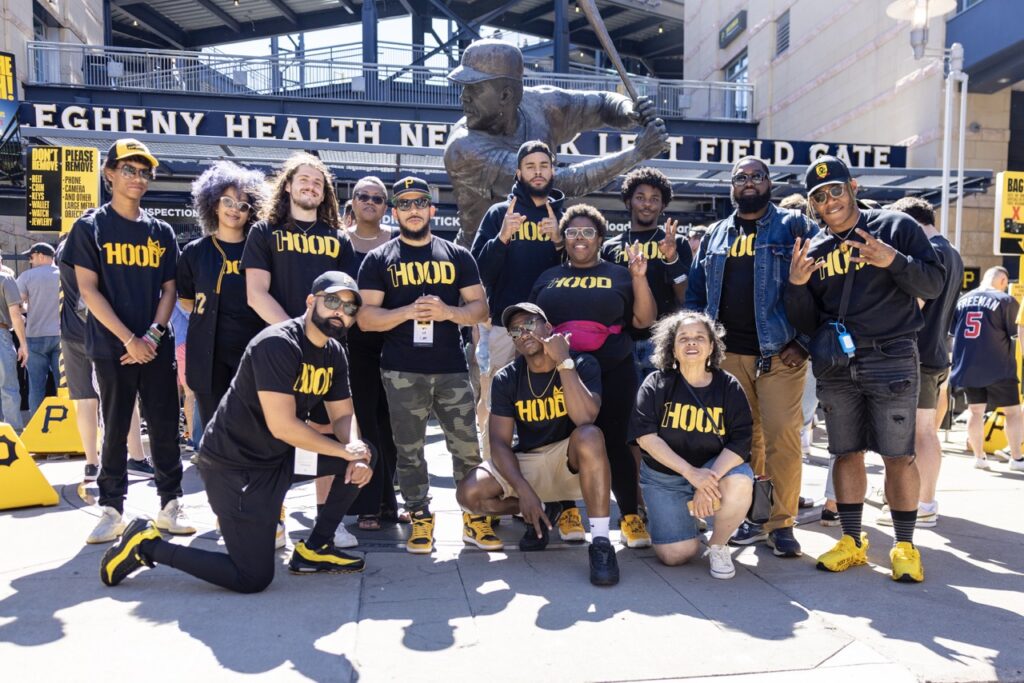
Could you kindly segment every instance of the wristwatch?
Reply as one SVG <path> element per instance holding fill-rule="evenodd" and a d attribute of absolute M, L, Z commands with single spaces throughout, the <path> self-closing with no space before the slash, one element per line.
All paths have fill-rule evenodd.
<path fill-rule="evenodd" d="M 557 370 L 571 370 L 575 369 L 576 365 L 575 360 L 571 357 L 566 359 L 559 363 L 556 367 Z"/>

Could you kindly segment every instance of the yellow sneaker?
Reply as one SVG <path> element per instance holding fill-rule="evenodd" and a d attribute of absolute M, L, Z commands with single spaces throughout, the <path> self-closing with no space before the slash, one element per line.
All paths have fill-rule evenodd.
<path fill-rule="evenodd" d="M 560 538 L 566 542 L 585 541 L 585 530 L 580 513 L 578 508 L 573 507 L 562 511 L 557 522 Z"/>
<path fill-rule="evenodd" d="M 892 569 L 892 580 L 909 583 L 924 582 L 924 573 L 919 550 L 909 542 L 897 542 L 890 552 L 890 557 Z"/>
<path fill-rule="evenodd" d="M 407 551 L 414 554 L 428 554 L 432 552 L 433 546 L 433 531 L 435 519 L 433 514 L 421 512 L 413 515 L 411 519 L 411 531 L 406 546 Z"/>
<path fill-rule="evenodd" d="M 478 516 L 463 512 L 463 541 L 486 551 L 500 551 L 504 549 L 504 544 L 493 531 L 489 516 Z"/>
<path fill-rule="evenodd" d="M 852 536 L 843 535 L 834 547 L 819 557 L 816 565 L 818 569 L 833 572 L 842 572 L 852 567 L 867 564 L 867 552 L 869 545 L 866 533 L 861 532 L 861 546 L 858 548 Z"/>
<path fill-rule="evenodd" d="M 628 548 L 643 548 L 650 547 L 652 543 L 651 538 L 642 519 L 637 514 L 630 514 L 623 517 L 620 522 L 620 528 L 622 541 Z"/>

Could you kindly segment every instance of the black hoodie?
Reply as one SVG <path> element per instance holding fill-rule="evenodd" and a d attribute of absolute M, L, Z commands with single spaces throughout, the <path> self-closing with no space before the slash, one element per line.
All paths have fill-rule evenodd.
<path fill-rule="evenodd" d="M 486 290 L 492 324 L 501 326 L 501 313 L 507 306 L 526 301 L 539 275 L 549 268 L 560 264 L 563 252 L 555 247 L 547 236 L 541 234 L 538 225 L 548 214 L 547 206 L 536 206 L 531 195 L 517 179 L 507 200 L 490 206 L 482 220 L 471 247 L 471 253 L 477 262 L 482 282 Z M 519 231 L 506 245 L 498 236 L 512 198 L 516 199 L 515 212 L 526 217 Z M 564 193 L 551 189 L 548 196 L 556 221 L 561 219 L 563 211 Z"/>

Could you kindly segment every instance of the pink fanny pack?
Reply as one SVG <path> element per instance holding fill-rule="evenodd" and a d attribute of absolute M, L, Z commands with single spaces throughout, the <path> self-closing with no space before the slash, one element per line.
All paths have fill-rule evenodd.
<path fill-rule="evenodd" d="M 554 333 L 570 334 L 570 347 L 573 351 L 582 352 L 589 352 L 599 349 L 610 335 L 622 333 L 622 325 L 606 326 L 598 322 L 581 320 L 575 320 L 565 322 L 553 328 Z"/>

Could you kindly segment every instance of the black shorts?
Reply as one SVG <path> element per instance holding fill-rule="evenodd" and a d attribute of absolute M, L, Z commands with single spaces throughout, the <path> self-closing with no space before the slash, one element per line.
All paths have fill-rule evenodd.
<path fill-rule="evenodd" d="M 83 343 L 61 339 L 61 353 L 63 358 L 65 379 L 71 400 L 99 399 L 94 374 L 94 366 L 87 354 Z"/>
<path fill-rule="evenodd" d="M 972 388 L 966 386 L 964 390 L 969 404 L 985 404 L 992 409 L 997 408 L 1015 406 L 1020 404 L 1019 384 L 1017 378 L 1008 378 L 992 384 L 987 387 Z"/>
<path fill-rule="evenodd" d="M 950 373 L 949 368 L 929 368 L 922 366 L 920 369 L 920 383 L 917 410 L 932 410 L 937 409 L 938 400 L 941 388 L 948 378 Z"/>

